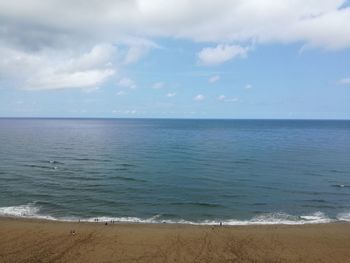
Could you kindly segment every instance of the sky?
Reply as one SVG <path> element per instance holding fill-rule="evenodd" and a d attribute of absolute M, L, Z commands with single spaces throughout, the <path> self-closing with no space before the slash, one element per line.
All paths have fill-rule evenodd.
<path fill-rule="evenodd" d="M 0 117 L 162 118 L 300 119 L 350 119 L 350 1 L 340 0 L 110 0 L 26 0 L 0 0 Z"/>

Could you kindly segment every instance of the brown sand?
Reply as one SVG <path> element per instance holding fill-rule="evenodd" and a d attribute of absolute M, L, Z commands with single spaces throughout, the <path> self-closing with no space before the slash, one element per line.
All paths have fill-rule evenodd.
<path fill-rule="evenodd" d="M 1 218 L 0 223 L 0 262 L 268 262 L 350 262 L 350 224 L 341 223 L 314 225 L 290 226 L 261 226 L 219 227 L 160 224 L 156 225 L 144 224 L 108 224 L 107 226 L 102 223 L 68 223 L 34 220 L 12 219 Z M 70 234 L 72 229 L 76 231 L 76 235 Z"/>

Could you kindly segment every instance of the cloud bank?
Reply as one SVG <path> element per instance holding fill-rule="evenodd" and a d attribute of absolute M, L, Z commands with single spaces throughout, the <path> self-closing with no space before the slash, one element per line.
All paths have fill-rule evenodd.
<path fill-rule="evenodd" d="M 185 38 L 197 41 L 203 41 L 217 43 L 241 41 L 254 41 L 259 43 L 272 42 L 294 42 L 301 41 L 311 45 L 334 49 L 349 47 L 350 43 L 350 23 L 350 8 L 345 6 L 346 0 L 268 0 L 264 1 L 254 0 L 218 0 L 214 3 L 210 0 L 130 0 L 102 1 L 94 0 L 84 1 L 54 0 L 43 1 L 39 0 L 27 0 L 25 6 L 21 0 L 14 0 L 0 2 L 1 37 L 16 44 L 38 48 L 44 45 L 54 45 L 74 43 L 74 38 L 78 40 L 84 38 L 92 41 L 99 39 L 114 41 L 122 36 L 167 37 Z"/>
<path fill-rule="evenodd" d="M 210 66 L 218 65 L 239 57 L 248 56 L 248 46 L 272 43 L 300 43 L 308 48 L 319 48 L 329 50 L 342 50 L 350 47 L 350 9 L 345 0 L 235 0 L 218 0 L 214 2 L 210 0 L 108 0 L 104 1 L 92 0 L 87 1 L 49 0 L 27 0 L 24 4 L 21 0 L 0 1 L 0 77 L 7 80 L 18 88 L 34 89 L 89 88 L 103 83 L 112 77 L 120 66 L 126 66 L 137 62 L 152 49 L 159 47 L 153 40 L 158 38 L 185 39 L 192 41 L 205 43 L 205 47 L 196 54 L 201 65 Z M 125 47 L 123 52 L 115 52 L 121 47 Z"/>

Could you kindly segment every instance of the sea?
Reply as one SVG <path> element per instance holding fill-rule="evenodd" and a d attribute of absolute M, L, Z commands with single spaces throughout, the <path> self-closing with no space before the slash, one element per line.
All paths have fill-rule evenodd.
<path fill-rule="evenodd" d="M 47 219 L 46 220 L 139 223 L 169 223 L 208 225 L 293 224 L 324 223 L 343 221 L 350 221 L 350 121 L 336 120 L 210 120 L 178 119 L 63 119 L 1 118 L 0 123 L 0 216 Z"/>

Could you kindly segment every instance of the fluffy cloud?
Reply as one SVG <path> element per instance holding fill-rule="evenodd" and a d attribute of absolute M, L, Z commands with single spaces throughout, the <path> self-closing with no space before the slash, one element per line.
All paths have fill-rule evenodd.
<path fill-rule="evenodd" d="M 228 61 L 233 59 L 236 57 L 245 57 L 248 51 L 248 48 L 246 48 L 236 45 L 222 45 L 220 44 L 213 48 L 205 48 L 203 49 L 197 54 L 200 64 L 204 65 L 209 66 L 217 65 Z"/>
<path fill-rule="evenodd" d="M 61 73 L 53 71 L 48 71 L 42 75 L 38 79 L 32 78 L 27 81 L 28 86 L 25 86 L 29 89 L 53 89 L 76 88 L 89 88 L 97 85 L 101 83 L 108 77 L 115 73 L 113 70 L 107 70 L 103 71 L 95 70 L 88 70 L 86 71 L 81 71 L 66 73 L 65 72 Z"/>
<path fill-rule="evenodd" d="M 31 90 L 54 89 L 77 88 L 86 88 L 90 89 L 100 84 L 116 73 L 110 59 L 116 50 L 112 46 L 105 44 L 95 45 L 89 52 L 78 54 L 69 54 L 64 53 L 52 54 L 48 51 L 36 52 L 28 52 L 4 47 L 0 47 L 0 76 L 9 81 L 16 80 L 16 85 L 24 89 Z"/>
<path fill-rule="evenodd" d="M 203 101 L 205 99 L 204 95 L 200 94 L 199 94 L 195 96 L 194 99 L 196 101 Z"/>
<path fill-rule="evenodd" d="M 220 76 L 219 75 L 215 75 L 211 77 L 208 79 L 209 84 L 210 82 L 211 84 L 216 82 L 220 80 Z"/>
<path fill-rule="evenodd" d="M 170 98 L 171 97 L 177 96 L 176 95 L 176 93 L 167 93 L 166 96 Z"/>

